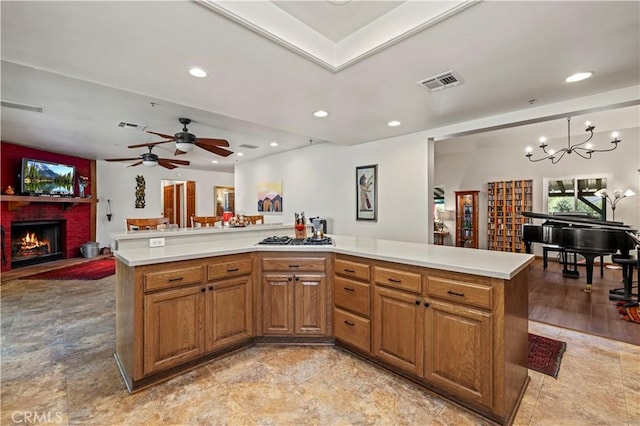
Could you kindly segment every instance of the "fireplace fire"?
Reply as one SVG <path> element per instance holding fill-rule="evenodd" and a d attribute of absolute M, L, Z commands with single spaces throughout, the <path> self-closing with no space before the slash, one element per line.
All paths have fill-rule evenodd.
<path fill-rule="evenodd" d="M 63 257 L 61 245 L 61 221 L 30 221 L 28 222 L 14 222 L 11 226 L 11 267 L 13 268 L 60 259 Z"/>

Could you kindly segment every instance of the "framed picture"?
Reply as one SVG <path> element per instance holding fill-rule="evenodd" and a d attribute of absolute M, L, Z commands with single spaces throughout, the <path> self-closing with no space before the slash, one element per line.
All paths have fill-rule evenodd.
<path fill-rule="evenodd" d="M 356 220 L 364 220 L 377 221 L 377 164 L 356 167 L 356 192 L 357 196 L 356 205 Z"/>

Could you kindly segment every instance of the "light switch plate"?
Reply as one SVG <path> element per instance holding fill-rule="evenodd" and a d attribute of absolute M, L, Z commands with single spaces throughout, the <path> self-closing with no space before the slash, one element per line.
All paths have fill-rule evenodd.
<path fill-rule="evenodd" d="M 149 239 L 149 247 L 161 247 L 165 246 L 165 238 L 153 238 Z"/>

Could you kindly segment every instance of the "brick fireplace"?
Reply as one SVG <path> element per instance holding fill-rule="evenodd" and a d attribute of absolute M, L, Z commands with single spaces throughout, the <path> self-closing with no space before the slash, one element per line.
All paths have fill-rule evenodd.
<path fill-rule="evenodd" d="M 88 241 L 95 240 L 95 224 L 91 223 L 95 220 L 95 203 L 76 204 L 70 203 L 48 202 L 44 199 L 10 210 L 9 202 L 2 200 L 0 208 L 2 235 L 2 260 L 1 271 L 8 271 L 14 268 L 29 265 L 30 261 L 22 262 L 24 256 L 16 263 L 14 258 L 17 240 L 23 237 L 15 234 L 16 230 L 21 230 L 23 224 L 48 223 L 55 222 L 59 224 L 59 236 L 60 240 L 54 250 L 57 254 L 50 256 L 44 256 L 41 260 L 45 261 L 80 257 L 80 246 Z M 92 172 L 95 168 L 95 161 L 38 150 L 18 145 L 2 142 L 0 147 L 2 155 L 1 160 L 1 183 L 3 195 L 8 185 L 19 190 L 19 174 L 23 157 L 72 165 L 76 167 L 76 175 L 93 176 Z"/>

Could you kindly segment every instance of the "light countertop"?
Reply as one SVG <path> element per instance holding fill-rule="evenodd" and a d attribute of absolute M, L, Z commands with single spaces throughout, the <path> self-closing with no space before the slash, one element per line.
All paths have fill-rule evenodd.
<path fill-rule="evenodd" d="M 510 279 L 532 262 L 535 256 L 529 254 L 512 253 L 426 244 L 337 235 L 332 235 L 334 245 L 311 246 L 291 245 L 281 246 L 256 244 L 263 238 L 247 234 L 247 237 L 230 239 L 216 238 L 205 241 L 199 239 L 193 243 L 151 248 L 147 247 L 125 248 L 114 253 L 116 257 L 128 266 L 137 266 L 233 254 L 253 252 L 330 252 L 404 264 L 505 279 Z"/>

